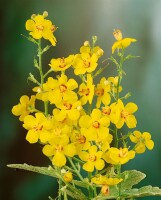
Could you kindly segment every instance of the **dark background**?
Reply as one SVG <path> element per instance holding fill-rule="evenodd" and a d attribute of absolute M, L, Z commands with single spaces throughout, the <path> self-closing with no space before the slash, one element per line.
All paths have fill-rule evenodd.
<path fill-rule="evenodd" d="M 141 57 L 134 60 L 130 60 L 124 68 L 127 74 L 124 78 L 123 83 L 124 91 L 133 93 L 130 100 L 135 102 L 139 108 L 136 115 L 138 122 L 137 130 L 151 132 L 155 143 L 155 147 L 153 151 L 146 151 L 145 154 L 139 155 L 126 166 L 126 168 L 140 170 L 148 175 L 141 185 L 151 185 L 161 187 L 161 11 L 161 1 L 157 0 L 153 1 L 149 0 L 83 0 L 79 1 L 73 0 L 14 0 L 1 2 L 0 11 L 1 27 L 0 36 L 1 42 L 0 65 L 0 102 L 0 162 L 0 199 L 11 200 L 45 200 L 49 195 L 53 196 L 57 190 L 55 182 L 52 178 L 20 170 L 16 171 L 5 166 L 10 163 L 25 163 L 42 166 L 47 166 L 50 164 L 48 160 L 41 152 L 41 148 L 38 144 L 30 145 L 25 139 L 26 131 L 22 129 L 21 124 L 11 113 L 11 107 L 19 102 L 19 97 L 25 94 L 30 95 L 33 84 L 27 83 L 27 79 L 29 72 L 34 72 L 33 65 L 33 59 L 36 54 L 34 45 L 21 36 L 21 34 L 29 34 L 25 30 L 25 22 L 34 13 L 41 13 L 47 9 L 50 18 L 55 25 L 59 27 L 55 34 L 58 41 L 57 46 L 51 49 L 50 53 L 46 54 L 43 62 L 46 69 L 49 62 L 52 57 L 57 57 L 66 56 L 73 53 L 78 53 L 80 47 L 85 40 L 90 40 L 92 35 L 98 35 L 98 43 L 105 51 L 104 58 L 108 58 L 111 54 L 111 47 L 114 41 L 112 34 L 114 28 L 120 28 L 123 32 L 124 36 L 136 38 L 138 42 L 128 48 L 128 52 Z M 107 75 L 115 72 L 114 66 L 110 66 L 106 71 Z M 161 197 L 150 197 L 142 199 L 161 199 Z"/>

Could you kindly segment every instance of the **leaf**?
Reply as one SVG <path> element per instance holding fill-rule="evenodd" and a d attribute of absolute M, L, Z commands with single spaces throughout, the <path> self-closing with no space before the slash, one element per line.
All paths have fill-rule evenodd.
<path fill-rule="evenodd" d="M 68 184 L 68 186 L 63 189 L 66 194 L 71 197 L 73 198 L 71 199 L 82 200 L 88 200 L 88 197 L 87 197 L 83 194 L 81 190 L 76 188 L 70 184 Z"/>
<path fill-rule="evenodd" d="M 7 167 L 19 169 L 21 169 L 34 172 L 42 174 L 53 177 L 58 178 L 60 177 L 59 173 L 50 166 L 48 167 L 39 167 L 30 165 L 23 163 L 25 164 L 11 164 L 7 165 Z"/>
<path fill-rule="evenodd" d="M 49 196 L 48 199 L 51 200 L 55 200 Z"/>
<path fill-rule="evenodd" d="M 136 185 L 137 184 L 147 176 L 143 173 L 139 171 L 133 170 L 129 170 L 131 171 L 124 171 L 121 175 L 121 176 L 124 180 L 121 184 L 121 188 L 122 190 L 131 189 L 133 185 Z"/>
<path fill-rule="evenodd" d="M 53 46 L 51 44 L 50 46 L 48 45 L 43 49 L 42 50 L 41 54 L 42 54 L 47 51 Z"/>
<path fill-rule="evenodd" d="M 137 56 L 129 55 L 125 57 L 124 60 L 124 61 L 132 58 L 139 58 L 141 56 Z"/>
<path fill-rule="evenodd" d="M 145 186 L 139 189 L 133 188 L 135 189 L 128 190 L 124 192 L 124 195 L 123 193 L 120 195 L 126 198 L 135 198 L 147 196 L 161 196 L 161 189 L 157 187 L 153 187 L 149 185 L 150 186 Z"/>
<path fill-rule="evenodd" d="M 86 188 L 90 185 L 88 183 L 76 180 L 73 180 L 73 183 L 78 186 L 81 187 Z"/>
<path fill-rule="evenodd" d="M 120 68 L 120 66 L 116 59 L 115 58 L 111 56 L 109 59 L 118 67 L 116 68 Z"/>
<path fill-rule="evenodd" d="M 34 58 L 34 66 L 38 69 L 39 69 L 39 65 L 37 59 Z"/>

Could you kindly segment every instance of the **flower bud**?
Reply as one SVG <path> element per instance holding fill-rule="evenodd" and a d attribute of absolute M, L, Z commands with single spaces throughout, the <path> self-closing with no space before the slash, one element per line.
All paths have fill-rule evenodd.
<path fill-rule="evenodd" d="M 84 46 L 89 46 L 89 41 L 85 41 L 84 44 Z"/>
<path fill-rule="evenodd" d="M 101 192 L 103 195 L 109 195 L 109 186 L 107 185 L 102 185 Z"/>
<path fill-rule="evenodd" d="M 46 11 L 43 12 L 43 16 L 45 19 L 48 15 L 48 12 Z"/>
<path fill-rule="evenodd" d="M 32 14 L 31 18 L 33 21 L 36 16 L 36 14 Z"/>
<path fill-rule="evenodd" d="M 73 180 L 73 176 L 71 172 L 69 171 L 68 171 L 64 174 L 63 179 L 67 182 L 71 182 Z"/>

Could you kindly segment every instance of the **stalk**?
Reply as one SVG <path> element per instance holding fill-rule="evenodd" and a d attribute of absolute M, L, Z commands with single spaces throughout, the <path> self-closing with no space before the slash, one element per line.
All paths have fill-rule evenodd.
<path fill-rule="evenodd" d="M 118 82 L 117 86 L 116 99 L 116 104 L 118 102 L 119 98 L 119 88 L 121 84 L 122 76 L 123 71 L 122 70 L 124 59 L 124 49 L 122 49 L 121 57 L 118 69 L 117 68 L 118 72 Z M 118 135 L 118 131 L 117 127 L 115 127 L 114 138 L 114 145 L 117 149 L 118 147 L 118 139 L 119 141 Z"/>
<path fill-rule="evenodd" d="M 41 87 L 43 91 L 44 77 L 43 71 L 42 68 L 42 55 L 43 53 L 41 45 L 41 39 L 39 39 L 38 46 L 38 55 L 39 69 L 40 76 L 41 82 Z M 48 114 L 48 102 L 44 102 L 44 108 L 45 116 L 49 115 Z"/>

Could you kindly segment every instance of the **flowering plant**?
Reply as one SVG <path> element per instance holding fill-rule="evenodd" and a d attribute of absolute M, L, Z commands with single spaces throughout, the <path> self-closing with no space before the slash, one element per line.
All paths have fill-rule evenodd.
<path fill-rule="evenodd" d="M 99 67 L 99 61 L 104 52 L 100 47 L 96 45 L 97 37 L 92 36 L 92 45 L 89 41 L 85 41 L 78 54 L 60 58 L 52 58 L 50 62 L 48 71 L 44 72 L 42 65 L 42 55 L 57 43 L 54 33 L 57 28 L 51 21 L 47 19 L 48 14 L 46 11 L 41 15 L 32 15 L 30 19 L 25 23 L 30 36 L 26 38 L 37 46 L 37 58 L 34 59 L 34 65 L 40 76 L 38 80 L 31 72 L 28 79 L 36 85 L 33 89 L 34 94 L 30 97 L 23 95 L 20 99 L 20 103 L 12 108 L 12 112 L 15 116 L 19 116 L 19 120 L 23 123 L 23 127 L 27 130 L 26 139 L 31 144 L 37 143 L 41 144 L 43 154 L 48 157 L 51 163 L 49 167 L 42 167 L 32 166 L 25 164 L 12 164 L 7 166 L 11 167 L 28 170 L 51 176 L 57 179 L 59 184 L 58 195 L 56 199 L 63 199 L 67 200 L 70 197 L 81 200 L 118 199 L 116 200 L 133 199 L 144 196 L 151 196 L 156 195 L 161 196 L 161 191 L 158 187 L 146 186 L 139 189 L 133 187 L 146 177 L 144 173 L 134 170 L 123 171 L 121 166 L 134 159 L 137 154 L 144 153 L 146 149 L 153 150 L 154 143 L 149 132 L 142 132 L 135 130 L 137 123 L 135 113 L 138 109 L 137 105 L 131 101 L 127 103 L 124 102 L 130 97 L 130 92 L 123 96 L 121 93 L 123 89 L 121 85 L 122 78 L 125 73 L 123 69 L 125 61 L 135 57 L 135 56 L 125 54 L 125 50 L 132 42 L 136 42 L 136 39 L 130 38 L 123 38 L 120 30 L 114 30 L 115 41 L 112 47 L 112 55 L 109 59 L 116 67 L 118 74 L 114 77 L 103 76 L 97 84 L 96 77 L 99 77 L 107 66 Z M 50 46 L 42 47 L 42 39 L 49 40 Z M 68 77 L 68 70 L 73 70 L 76 78 Z M 122 126 L 126 126 L 130 129 L 127 133 L 121 130 Z M 55 78 L 50 75 L 53 72 L 58 74 Z M 42 103 L 43 107 L 40 104 L 36 105 L 38 101 Z M 49 197 L 50 200 L 54 198 Z"/>

